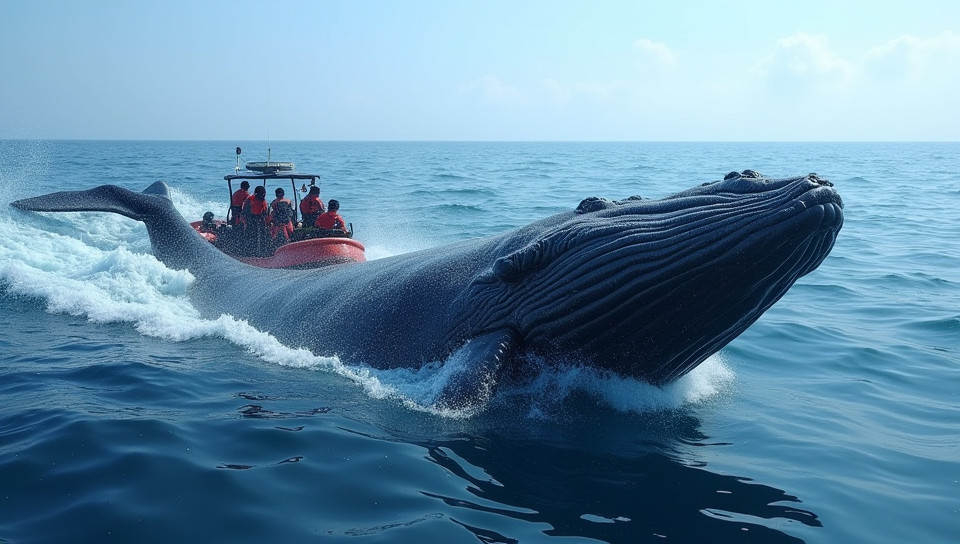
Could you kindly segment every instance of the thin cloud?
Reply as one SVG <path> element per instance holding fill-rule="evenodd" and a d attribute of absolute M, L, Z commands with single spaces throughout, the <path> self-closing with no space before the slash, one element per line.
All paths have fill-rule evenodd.
<path fill-rule="evenodd" d="M 565 83 L 553 78 L 544 79 L 540 81 L 542 92 L 549 103 L 561 106 L 568 105 L 581 99 L 605 102 L 625 101 L 629 103 L 649 85 L 651 75 L 671 69 L 677 65 L 678 57 L 667 45 L 642 37 L 632 44 L 634 50 L 641 52 L 643 72 L 643 78 L 582 81 Z M 650 67 L 660 68 L 651 74 Z"/>
<path fill-rule="evenodd" d="M 841 57 L 830 48 L 828 38 L 823 35 L 816 35 L 799 32 L 788 37 L 780 39 L 772 53 L 760 60 L 755 69 L 764 78 L 777 83 L 778 87 L 800 89 L 804 88 L 837 89 L 848 86 L 856 71 L 852 63 Z"/>
<path fill-rule="evenodd" d="M 863 62 L 865 71 L 872 76 L 893 81 L 951 81 L 956 85 L 960 80 L 960 35 L 950 32 L 946 32 L 937 36 L 925 39 L 910 35 L 904 35 L 869 50 L 864 57 Z"/>
<path fill-rule="evenodd" d="M 633 48 L 638 51 L 642 52 L 647 58 L 651 59 L 657 64 L 664 67 L 672 67 L 676 65 L 679 56 L 671 50 L 667 45 L 644 38 L 636 40 L 633 44 Z"/>
<path fill-rule="evenodd" d="M 478 102 L 507 107 L 499 123 L 515 122 L 519 111 L 541 124 L 547 119 L 586 131 L 610 122 L 625 138 L 645 136 L 644 126 L 672 127 L 675 132 L 656 131 L 663 137 L 681 138 L 690 133 L 706 138 L 788 138 L 809 139 L 918 138 L 955 139 L 960 120 L 956 97 L 960 95 L 960 35 L 951 32 L 931 37 L 902 36 L 843 55 L 834 48 L 826 35 L 797 32 L 775 41 L 752 62 L 744 59 L 721 72 L 694 72 L 697 56 L 680 58 L 665 45 L 644 38 L 633 43 L 633 61 L 642 64 L 642 71 L 615 69 L 595 74 L 591 80 L 567 81 L 559 76 L 509 83 L 494 75 L 485 75 L 462 87 Z M 748 118 L 750 130 L 730 129 Z"/>
<path fill-rule="evenodd" d="M 484 75 L 473 81 L 460 87 L 460 91 L 480 93 L 487 101 L 498 103 L 516 103 L 521 99 L 522 95 L 520 91 L 514 86 L 503 82 L 500 78 L 494 75 Z"/>

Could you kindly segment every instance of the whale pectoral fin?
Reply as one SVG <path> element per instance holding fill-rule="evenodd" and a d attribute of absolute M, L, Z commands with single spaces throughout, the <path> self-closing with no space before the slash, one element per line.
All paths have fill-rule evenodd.
<path fill-rule="evenodd" d="M 473 338 L 452 354 L 445 364 L 453 364 L 458 366 L 436 401 L 436 407 L 443 409 L 459 410 L 481 409 L 491 397 L 495 391 L 500 372 L 514 345 L 515 333 L 509 330 L 499 330 Z"/>

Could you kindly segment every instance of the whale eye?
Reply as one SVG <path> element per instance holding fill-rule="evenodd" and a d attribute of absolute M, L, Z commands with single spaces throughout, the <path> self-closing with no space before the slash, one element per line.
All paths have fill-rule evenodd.
<path fill-rule="evenodd" d="M 520 270 L 511 258 L 512 255 L 496 260 L 493 266 L 493 273 L 496 278 L 505 283 L 516 283 L 520 278 Z"/>
<path fill-rule="evenodd" d="M 500 258 L 495 261 L 492 268 L 493 276 L 505 283 L 516 283 L 524 276 L 539 270 L 546 264 L 549 248 L 554 247 L 548 241 L 541 239 L 506 256 Z"/>

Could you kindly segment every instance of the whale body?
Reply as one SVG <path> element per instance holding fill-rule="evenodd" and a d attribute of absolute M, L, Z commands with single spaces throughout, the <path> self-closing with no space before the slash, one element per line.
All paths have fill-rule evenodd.
<path fill-rule="evenodd" d="M 14 201 L 13 207 L 36 211 L 106 211 L 120 214 L 145 223 L 156 257 L 170 268 L 189 270 L 196 279 L 189 289 L 192 302 L 205 316 L 231 315 L 269 333 L 289 347 L 304 347 L 319 355 L 337 356 L 344 362 L 381 368 L 418 367 L 456 356 L 465 363 L 437 400 L 439 407 L 482 407 L 494 392 L 502 373 L 521 371 L 529 354 L 549 360 L 561 357 L 662 386 L 682 376 L 739 335 L 785 294 L 797 279 L 815 269 L 831 251 L 843 221 L 843 202 L 831 183 L 814 174 L 771 180 L 749 169 L 659 200 L 632 197 L 618 202 L 595 197 L 583 200 L 578 207 L 502 234 L 372 261 L 307 270 L 264 269 L 244 264 L 224 254 L 201 237 L 174 207 L 164 182 L 156 182 L 140 194 L 111 184 L 84 191 L 67 191 Z"/>

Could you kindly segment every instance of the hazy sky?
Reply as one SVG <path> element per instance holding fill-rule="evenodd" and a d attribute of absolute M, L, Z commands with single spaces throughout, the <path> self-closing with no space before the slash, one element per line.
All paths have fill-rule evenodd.
<path fill-rule="evenodd" d="M 960 0 L 806 0 L 710 1 L 436 0 L 240 1 L 0 0 L 0 138 L 309 140 L 960 140 Z"/>

